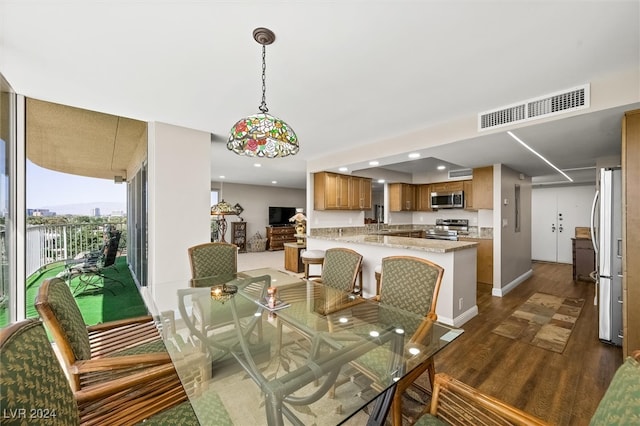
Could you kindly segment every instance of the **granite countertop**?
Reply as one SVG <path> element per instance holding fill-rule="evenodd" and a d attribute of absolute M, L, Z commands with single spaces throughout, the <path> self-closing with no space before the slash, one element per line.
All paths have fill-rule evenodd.
<path fill-rule="evenodd" d="M 494 238 L 491 236 L 481 235 L 480 233 L 476 232 L 470 232 L 467 234 L 459 235 L 459 238 L 464 239 L 464 238 L 479 239 L 487 239 L 491 240 Z"/>
<path fill-rule="evenodd" d="M 381 246 L 395 248 L 400 248 L 438 253 L 446 253 L 476 247 L 478 243 L 466 241 L 454 241 L 393 236 L 385 235 L 353 235 L 349 236 L 311 236 L 307 239 L 316 239 L 350 243 Z"/>

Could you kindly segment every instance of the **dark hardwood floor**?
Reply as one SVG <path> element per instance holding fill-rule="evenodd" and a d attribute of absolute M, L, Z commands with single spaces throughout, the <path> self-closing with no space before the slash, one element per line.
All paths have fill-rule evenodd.
<path fill-rule="evenodd" d="M 478 289 L 479 315 L 463 325 L 464 334 L 435 357 L 436 372 L 445 372 L 483 392 L 498 398 L 555 425 L 587 425 L 617 368 L 623 361 L 621 348 L 601 343 L 597 335 L 597 310 L 593 303 L 595 287 L 593 283 L 572 280 L 572 266 L 567 264 L 537 263 L 533 263 L 533 276 L 502 298 L 492 297 L 490 286 L 481 285 Z M 543 292 L 565 297 L 575 297 L 587 299 L 563 353 L 557 353 L 497 335 L 490 332 L 535 292 Z"/>

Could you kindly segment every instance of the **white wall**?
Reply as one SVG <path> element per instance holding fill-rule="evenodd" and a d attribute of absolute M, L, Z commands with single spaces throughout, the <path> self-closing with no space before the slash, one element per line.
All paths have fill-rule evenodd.
<path fill-rule="evenodd" d="M 148 253 L 149 287 L 158 309 L 163 310 L 172 308 L 175 304 L 175 293 L 177 288 L 187 288 L 190 276 L 190 269 L 187 251 L 189 247 L 203 242 L 203 235 L 210 235 L 210 134 L 208 133 L 157 122 L 150 122 L 148 129 Z"/>
<path fill-rule="evenodd" d="M 300 189 L 282 188 L 274 186 L 264 186 L 223 183 L 221 196 L 232 205 L 239 203 L 244 209 L 241 216 L 247 224 L 247 239 L 259 232 L 264 239 L 266 230 L 265 229 L 268 224 L 268 206 L 305 208 L 306 204 L 306 189 Z M 211 189 L 220 189 L 220 182 L 211 182 Z M 235 216 L 227 216 L 227 222 L 231 222 L 240 220 Z M 227 233 L 227 241 L 229 240 L 230 232 L 230 224 Z M 202 237 L 206 238 L 209 234 Z"/>
<path fill-rule="evenodd" d="M 500 212 L 494 215 L 494 223 L 497 222 L 494 228 L 494 287 L 491 294 L 501 297 L 532 274 L 531 254 L 531 178 L 503 165 L 494 165 L 494 169 L 499 172 L 499 178 L 494 184 L 494 212 Z M 515 185 L 520 185 L 520 231 L 515 230 Z M 497 233 L 495 227 L 499 228 Z"/>

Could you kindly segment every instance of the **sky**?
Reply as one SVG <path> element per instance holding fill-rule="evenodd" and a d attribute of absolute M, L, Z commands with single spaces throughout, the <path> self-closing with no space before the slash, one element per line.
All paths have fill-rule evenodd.
<path fill-rule="evenodd" d="M 26 200 L 27 208 L 34 209 L 50 206 L 94 202 L 117 202 L 126 205 L 126 183 L 117 184 L 112 180 L 85 177 L 57 172 L 42 168 L 27 160 L 26 175 Z"/>

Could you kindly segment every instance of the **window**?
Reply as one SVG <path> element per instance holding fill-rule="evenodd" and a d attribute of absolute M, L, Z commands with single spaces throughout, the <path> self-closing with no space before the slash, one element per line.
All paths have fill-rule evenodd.
<path fill-rule="evenodd" d="M 15 184 L 15 159 L 16 153 L 14 148 L 17 144 L 16 127 L 16 96 L 6 80 L 0 74 L 0 327 L 4 327 L 12 321 L 16 320 L 17 315 L 16 308 L 16 262 L 15 257 L 16 253 L 15 238 L 17 226 L 15 221 L 16 213 L 15 191 L 11 191 Z"/>

